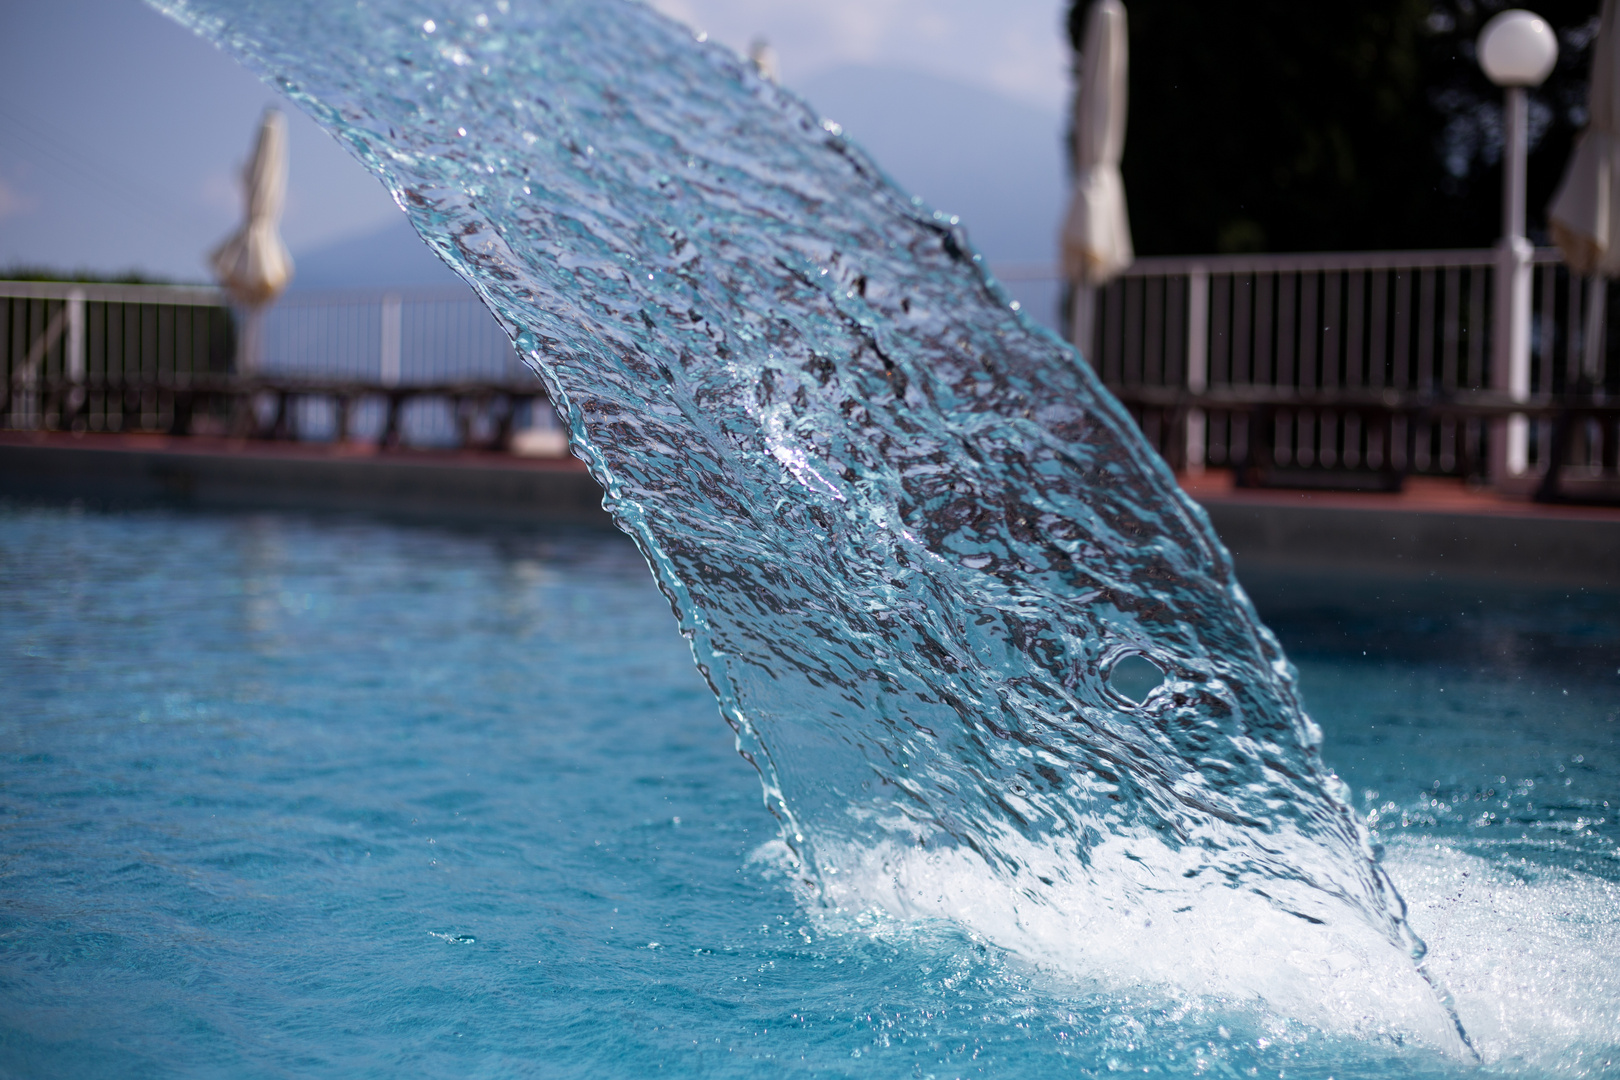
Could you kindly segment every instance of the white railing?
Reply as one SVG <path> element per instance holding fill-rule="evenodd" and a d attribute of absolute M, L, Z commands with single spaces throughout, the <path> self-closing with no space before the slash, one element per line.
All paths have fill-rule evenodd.
<path fill-rule="evenodd" d="M 0 370 L 4 376 L 0 423 L 15 429 L 72 428 L 93 431 L 271 431 L 308 438 L 376 438 L 428 445 L 465 442 L 471 432 L 551 424 L 539 381 L 520 361 L 500 326 L 472 293 L 464 289 L 289 293 L 258 319 L 254 370 L 238 371 L 234 326 L 222 291 L 210 287 L 16 282 L 0 282 Z"/>
<path fill-rule="evenodd" d="M 1493 428 L 1521 423 L 1533 469 L 1544 471 L 1555 437 L 1563 439 L 1560 456 L 1577 469 L 1614 471 L 1616 433 L 1603 396 L 1620 388 L 1620 370 L 1610 357 L 1615 336 L 1600 323 L 1589 351 L 1586 282 L 1571 277 L 1554 248 L 1535 252 L 1529 385 L 1514 392 L 1491 370 L 1495 251 L 1430 251 L 1141 258 L 1099 294 L 1093 339 L 1082 350 L 1106 383 L 1132 407 L 1145 431 L 1173 463 L 1196 469 L 1204 464 L 1288 471 L 1478 474 L 1486 467 Z M 1593 405 L 1570 430 L 1548 403 L 1578 401 Z M 1518 419 L 1500 414 L 1509 400 L 1527 403 Z M 1007 277 L 1020 285 L 1040 276 L 1032 267 Z M 1614 305 L 1595 310 L 1601 320 Z"/>
<path fill-rule="evenodd" d="M 1177 467 L 1228 466 L 1288 483 L 1288 473 L 1483 475 L 1506 424 L 1519 423 L 1534 473 L 1553 457 L 1594 475 L 1615 473 L 1620 367 L 1612 358 L 1617 335 L 1596 322 L 1598 350 L 1588 349 L 1588 291 L 1549 248 L 1535 252 L 1529 382 L 1511 394 L 1491 370 L 1495 251 L 1453 251 L 1142 258 L 1098 295 L 1093 339 L 1082 352 L 1137 417 L 1150 441 Z M 523 414 L 502 424 L 550 421 L 529 415 L 540 386 L 484 306 L 466 289 L 290 293 L 262 319 L 256 372 L 234 371 L 231 326 L 222 294 L 213 288 L 0 282 L 0 346 L 6 378 L 0 420 L 16 428 L 76 426 L 106 431 L 176 427 L 177 390 L 242 377 L 343 387 L 337 392 L 288 392 L 277 409 L 292 408 L 290 429 L 317 439 L 371 431 L 433 444 L 465 436 L 464 387 L 500 390 Z M 1057 326 L 1062 283 L 1051 268 L 1002 265 L 994 273 L 1035 318 Z"/>
<path fill-rule="evenodd" d="M 536 377 L 519 359 L 505 333 L 482 303 L 468 289 L 291 292 L 281 298 L 265 315 L 262 329 L 261 372 L 321 379 L 345 379 L 385 386 L 474 382 L 533 386 Z"/>
<path fill-rule="evenodd" d="M 534 405 L 540 382 L 518 357 L 503 329 L 477 297 L 464 287 L 443 289 L 294 292 L 285 295 L 264 315 L 257 375 L 374 387 L 390 393 L 354 394 L 352 401 L 325 395 L 303 395 L 292 403 L 291 427 L 308 438 L 357 437 L 382 440 L 397 439 L 420 445 L 446 445 L 467 441 L 471 422 L 478 438 L 488 440 L 494 422 L 522 428 L 554 426 L 549 409 Z M 477 402 L 454 397 L 455 389 L 505 387 L 522 397 L 511 405 L 519 414 L 496 421 L 485 415 L 470 422 L 465 409 L 481 409 Z"/>

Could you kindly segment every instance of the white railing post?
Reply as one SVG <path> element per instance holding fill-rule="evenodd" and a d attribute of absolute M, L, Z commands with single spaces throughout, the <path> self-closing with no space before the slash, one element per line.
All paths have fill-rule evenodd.
<path fill-rule="evenodd" d="M 83 289 L 73 288 L 67 293 L 67 317 L 65 371 L 70 387 L 61 405 L 61 423 L 67 425 L 83 406 L 86 396 L 84 387 L 87 365 L 87 346 L 85 328 L 85 308 L 86 296 Z"/>
<path fill-rule="evenodd" d="M 1100 372 L 1099 358 L 1093 355 L 1096 310 L 1099 288 L 1078 281 L 1073 287 L 1071 295 L 1071 318 L 1070 335 L 1072 343 L 1094 370 Z"/>
<path fill-rule="evenodd" d="M 390 293 L 383 296 L 381 304 L 380 381 L 387 386 L 397 386 L 401 380 L 401 343 L 402 299 L 399 294 Z"/>
<path fill-rule="evenodd" d="M 1588 277 L 1586 283 L 1586 305 L 1584 326 L 1582 374 L 1587 381 L 1589 389 L 1596 388 L 1603 378 L 1604 336 L 1606 320 L 1607 279 L 1597 273 Z"/>
<path fill-rule="evenodd" d="M 78 384 L 83 382 L 86 374 L 85 293 L 83 289 L 70 289 L 67 295 L 67 312 L 66 374 L 71 383 Z"/>
<path fill-rule="evenodd" d="M 1188 272 L 1186 386 L 1191 393 L 1203 393 L 1208 387 L 1209 311 L 1209 276 L 1206 267 L 1195 265 Z M 1189 474 L 1198 475 L 1205 469 L 1206 417 L 1202 408 L 1195 407 L 1188 410 L 1186 425 L 1186 469 Z"/>
<path fill-rule="evenodd" d="M 1526 178 L 1527 100 L 1524 89 L 1514 86 L 1506 91 L 1506 146 L 1504 152 L 1503 236 L 1497 250 L 1493 347 L 1491 380 L 1493 389 L 1505 392 L 1515 402 L 1527 400 L 1530 394 L 1530 346 L 1533 248 L 1523 234 Z M 1493 426 L 1491 452 L 1492 482 L 1498 484 L 1524 474 L 1528 470 L 1529 426 L 1526 416 L 1516 413 Z"/>

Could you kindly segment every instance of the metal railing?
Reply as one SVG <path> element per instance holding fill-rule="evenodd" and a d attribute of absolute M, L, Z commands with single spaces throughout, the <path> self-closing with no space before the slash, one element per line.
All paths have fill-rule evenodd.
<path fill-rule="evenodd" d="M 125 285 L 0 282 L 0 422 L 13 429 L 82 428 L 93 430 L 151 429 L 164 423 L 172 407 L 172 387 L 229 374 L 234 348 L 232 321 L 218 290 L 207 288 Z"/>
<path fill-rule="evenodd" d="M 519 360 L 502 329 L 475 296 L 464 290 L 289 294 L 259 320 L 255 370 L 237 371 L 236 324 L 221 292 L 203 287 L 0 282 L 0 424 L 11 429 L 152 432 L 327 440 L 369 439 L 384 444 L 507 447 L 515 429 L 555 426 L 541 383 Z"/>
<path fill-rule="evenodd" d="M 1554 248 L 1535 253 L 1529 395 L 1512 395 L 1492 373 L 1494 251 L 1391 252 L 1141 259 L 1100 293 L 1088 357 L 1164 456 L 1177 468 L 1231 467 L 1240 484 L 1389 489 L 1411 473 L 1484 478 L 1491 459 L 1490 444 L 1517 423 L 1528 441 L 1531 474 L 1516 480 L 1550 498 L 1594 481 L 1613 487 L 1620 436 L 1620 372 L 1612 324 L 1598 339 L 1602 356 L 1586 348 L 1588 293 L 1585 280 L 1571 275 Z M 1506 487 L 1516 478 L 1492 477 Z"/>
<path fill-rule="evenodd" d="M 1529 394 L 1512 394 L 1492 378 L 1494 251 L 1395 252 L 1141 259 L 1099 294 L 1088 357 L 1163 455 L 1177 468 L 1230 467 L 1241 484 L 1393 489 L 1410 473 L 1485 478 L 1493 446 L 1515 423 L 1527 443 L 1531 474 L 1516 480 L 1550 495 L 1584 486 L 1616 489 L 1620 423 L 1620 361 L 1614 303 L 1605 303 L 1601 351 L 1587 348 L 1589 293 L 1549 248 L 1535 253 Z M 234 371 L 234 324 L 218 290 L 182 287 L 0 283 L 0 423 L 12 428 L 190 432 L 401 443 L 506 446 L 515 428 L 554 425 L 540 382 L 519 361 L 501 328 L 471 293 L 461 290 L 288 294 L 262 320 L 255 372 Z M 1054 273 L 1026 267 L 999 269 L 1014 291 L 1056 294 Z"/>
<path fill-rule="evenodd" d="M 465 288 L 388 291 L 295 292 L 285 295 L 265 314 L 260 345 L 260 372 L 314 379 L 343 380 L 385 386 L 412 386 L 459 383 L 505 384 L 528 387 L 536 378 L 520 360 L 505 333 L 481 302 Z"/>
<path fill-rule="evenodd" d="M 270 428 L 288 427 L 308 437 L 343 439 L 366 436 L 387 445 L 399 442 L 507 447 L 515 429 L 555 425 L 540 381 L 519 359 L 506 334 L 482 303 L 465 288 L 420 290 L 287 293 L 265 316 L 260 332 L 258 376 L 288 383 L 290 390 Z"/>

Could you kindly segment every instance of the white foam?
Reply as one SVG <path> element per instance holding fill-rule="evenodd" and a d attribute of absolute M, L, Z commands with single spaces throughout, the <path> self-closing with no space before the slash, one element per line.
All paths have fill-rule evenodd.
<path fill-rule="evenodd" d="M 1489 860 L 1442 844 L 1395 840 L 1384 861 L 1408 902 L 1411 925 L 1429 943 L 1429 968 L 1451 991 L 1459 1017 L 1486 1062 L 1520 1061 L 1553 1070 L 1601 1074 L 1620 1066 L 1620 885 L 1579 872 L 1530 864 L 1516 859 Z"/>
<path fill-rule="evenodd" d="M 1118 989 L 1154 988 L 1176 999 L 1202 999 L 1289 1017 L 1331 1033 L 1423 1043 L 1460 1056 L 1467 1053 L 1443 1004 L 1406 955 L 1346 906 L 1342 917 L 1320 926 L 1288 913 L 1250 891 L 1212 882 L 1189 884 L 1175 854 L 1158 845 L 1152 865 L 1131 854 L 1125 840 L 1112 839 L 1093 849 L 1086 880 L 1041 882 L 1030 873 L 997 874 L 972 852 L 960 849 L 925 850 L 888 845 L 817 850 L 823 868 L 822 917 L 832 923 L 876 911 L 903 922 L 947 921 L 1057 976 Z M 1021 840 L 997 847 L 1025 866 L 1051 865 L 1053 854 Z M 757 858 L 782 862 L 781 849 L 759 851 Z"/>
<path fill-rule="evenodd" d="M 1123 856 L 1123 840 L 1096 849 L 1087 880 L 1028 888 L 1029 876 L 994 874 L 978 856 L 960 849 L 920 850 L 889 845 L 821 850 L 825 886 L 814 909 L 828 931 L 947 921 L 1056 977 L 1118 990 L 1155 989 L 1176 1000 L 1248 1007 L 1300 1021 L 1329 1033 L 1422 1042 L 1460 1056 L 1466 1054 L 1438 997 L 1405 956 L 1371 927 L 1353 916 L 1319 927 L 1288 914 L 1249 892 L 1217 886 L 1172 888 L 1178 868 L 1170 862 L 1154 868 Z M 1384 861 L 1408 902 L 1412 926 L 1430 947 L 1424 969 L 1451 997 L 1458 1017 L 1483 1061 L 1577 1075 L 1605 1075 L 1620 1065 L 1620 885 L 1587 874 L 1507 859 L 1493 861 L 1440 843 L 1396 839 Z M 775 841 L 755 852 L 755 858 L 792 874 L 792 854 Z M 1030 864 L 1040 851 L 1024 850 Z"/>

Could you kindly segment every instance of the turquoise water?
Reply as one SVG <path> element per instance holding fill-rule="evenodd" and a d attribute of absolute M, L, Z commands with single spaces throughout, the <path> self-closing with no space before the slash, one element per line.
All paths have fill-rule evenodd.
<path fill-rule="evenodd" d="M 339 0 L 156 0 L 306 108 L 385 182 L 425 239 L 480 292 L 558 404 L 617 521 L 646 559 L 777 825 L 740 863 L 804 916 L 757 920 L 779 952 L 753 953 L 751 984 L 782 985 L 805 1006 L 754 1013 L 753 1048 L 797 1023 L 802 1058 L 830 1065 L 822 1043 L 840 986 L 878 1039 L 868 1046 L 831 1037 L 839 1061 L 909 1043 L 977 1063 L 991 1032 L 1043 1031 L 1104 1068 L 1255 1068 L 1229 1047 L 1291 1047 L 1314 1067 L 1335 1069 L 1368 1049 L 1583 1068 L 1612 1042 L 1607 810 L 1585 794 L 1574 813 L 1551 777 L 1525 776 L 1528 748 L 1476 793 L 1471 772 L 1405 795 L 1387 748 L 1358 815 L 1354 772 L 1333 773 L 1294 668 L 1257 615 L 1214 531 L 1080 357 L 1022 314 L 986 271 L 961 223 L 908 197 L 828 119 L 701 36 L 623 0 Z M 1350 671 L 1351 732 L 1397 747 L 1417 701 L 1424 733 L 1448 689 L 1463 711 L 1550 730 L 1541 670 L 1504 684 L 1509 664 L 1380 697 Z M 695 978 L 675 978 L 637 1010 L 589 1013 L 579 1036 L 612 1044 L 692 1026 L 667 1022 L 671 1010 L 701 1013 L 701 1030 L 727 1029 Z M 654 964 L 690 949 L 678 920 L 631 926 Z M 1400 871 L 1442 948 L 1427 955 L 1391 874 Z M 1556 840 L 1558 882 L 1514 870 Z M 447 927 L 432 941 L 469 950 L 490 939 Z M 533 1067 L 571 1068 L 568 1048 L 551 1046 Z M 382 665 L 354 656 L 346 678 L 376 678 Z M 452 653 L 473 636 L 454 623 L 438 632 Z M 585 830 L 621 819 L 591 800 Z M 487 821 L 467 833 L 465 851 L 499 834 Z M 659 1058 L 624 1053 L 617 1065 L 647 1072 Z M 1392 834 L 1381 863 L 1367 821 Z M 1455 617 L 1466 641 L 1478 611 L 1462 606 Z M 610 662 L 595 677 L 602 687 L 621 681 Z M 1527 926 L 1540 948 L 1512 951 Z M 476 678 L 465 658 L 446 677 Z M 1400 752 L 1431 763 L 1425 743 Z"/>
<path fill-rule="evenodd" d="M 227 1077 L 1062 1076 L 1114 1074 L 1306 1077 L 1466 1076 L 1477 1068 L 1422 1044 L 1319 1030 L 1255 1001 L 1195 996 L 1008 952 L 953 920 L 896 917 L 878 905 L 829 911 L 785 873 L 776 827 L 635 548 L 618 535 L 403 528 L 363 520 L 0 509 L 0 1076 L 14 1077 Z M 1610 1076 L 1620 1065 L 1620 599 L 1613 595 L 1250 574 L 1255 599 L 1299 665 L 1305 700 L 1326 730 L 1325 753 L 1372 816 L 1387 863 L 1492 1075 Z"/>

